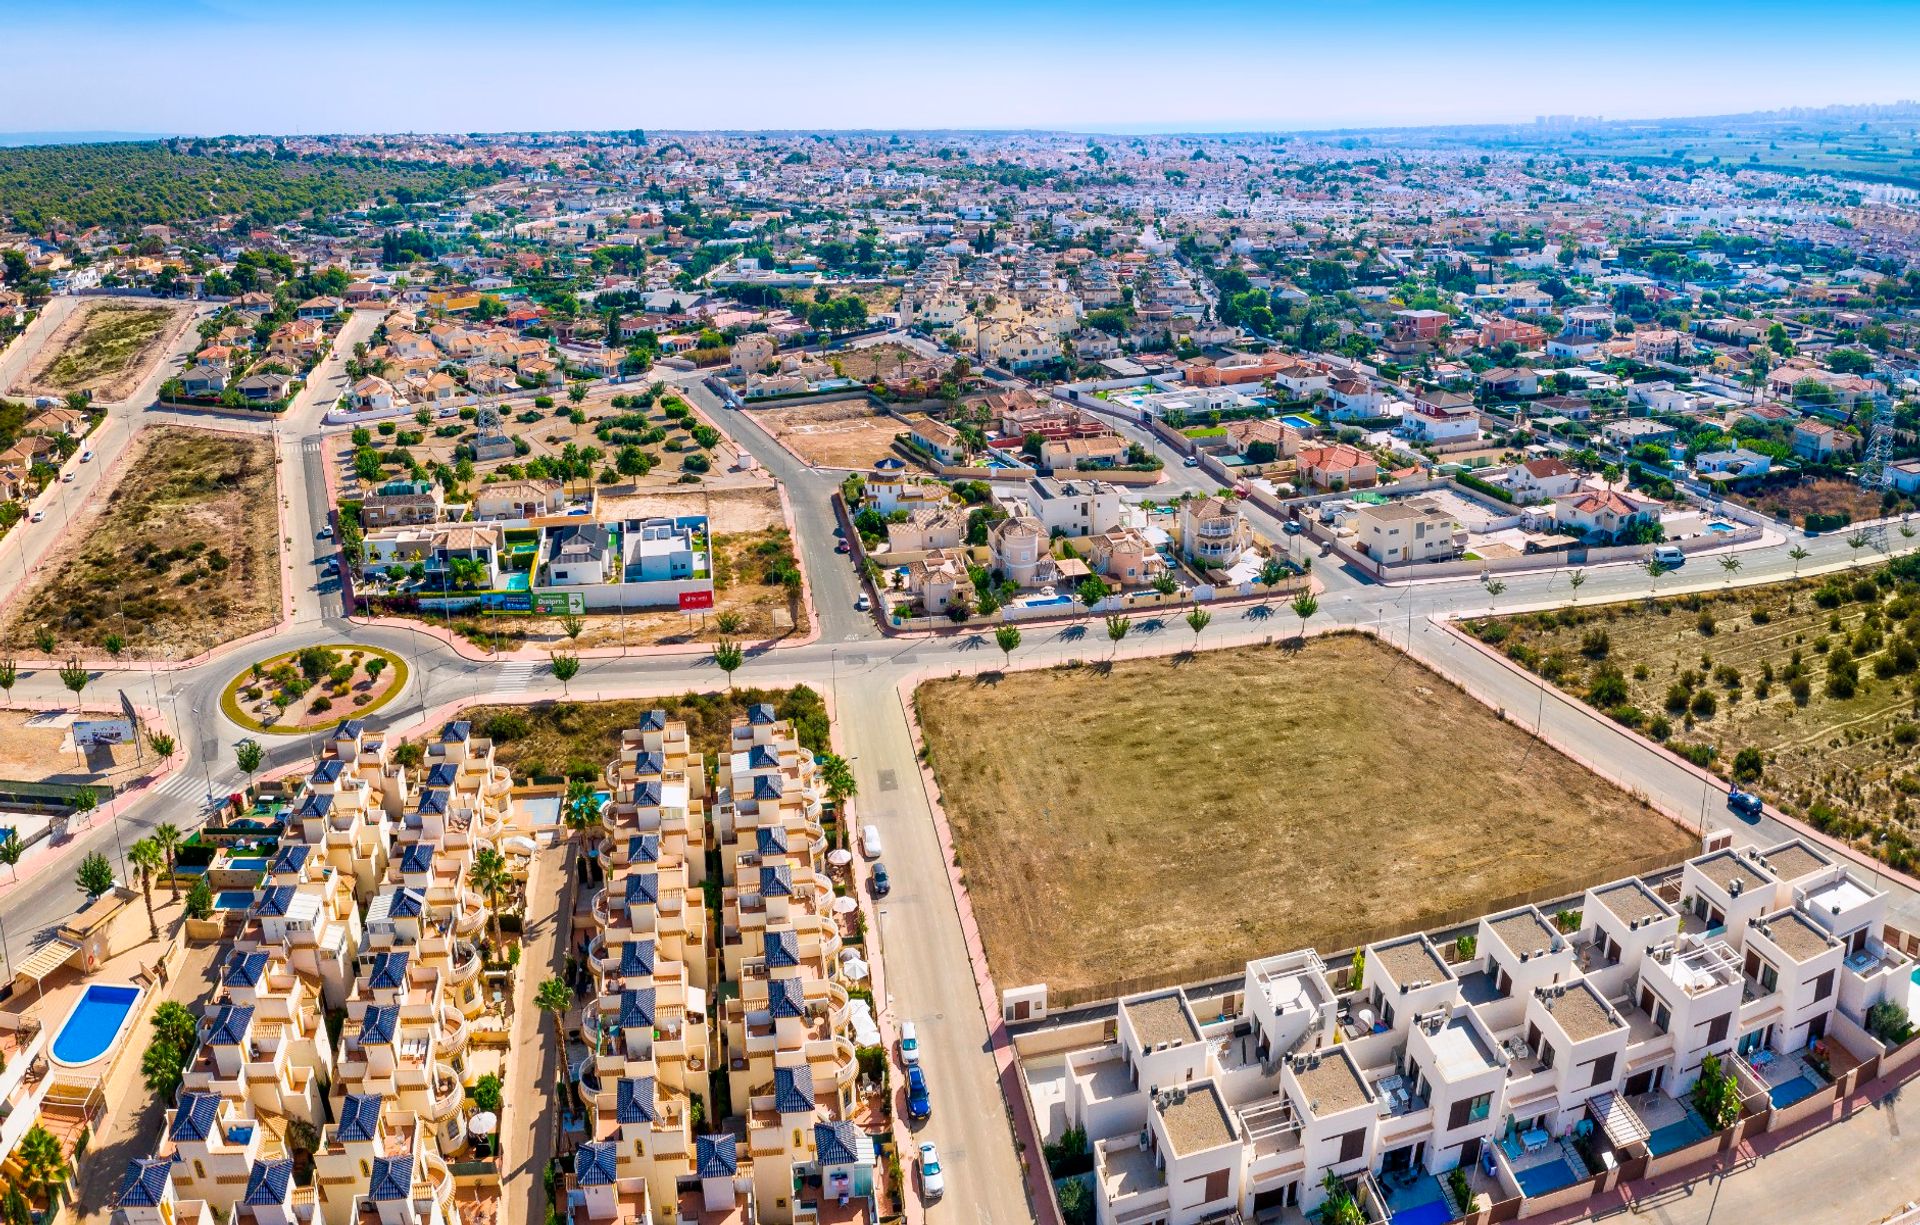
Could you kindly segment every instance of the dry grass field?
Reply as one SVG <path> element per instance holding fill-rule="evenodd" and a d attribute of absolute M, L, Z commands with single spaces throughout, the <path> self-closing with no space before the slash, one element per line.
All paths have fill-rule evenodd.
<path fill-rule="evenodd" d="M 834 350 L 829 356 L 839 365 L 845 376 L 865 383 L 877 378 L 893 377 L 906 368 L 925 363 L 927 359 L 909 347 L 899 344 L 888 343 Z M 944 370 L 952 366 L 952 358 L 942 358 L 940 368 Z"/>
<path fill-rule="evenodd" d="M 51 636 L 53 652 L 97 655 L 118 637 L 127 658 L 183 657 L 272 625 L 280 615 L 280 573 L 272 443 L 268 438 L 156 425 L 135 438 L 114 489 L 75 518 L 64 545 L 28 592 L 11 604 L 0 637 L 17 649 Z"/>
<path fill-rule="evenodd" d="M 74 311 L 46 341 L 37 364 L 22 385 L 24 391 L 64 394 L 89 391 L 102 401 L 115 401 L 130 395 L 150 368 L 181 312 L 179 307 L 102 302 Z"/>
<path fill-rule="evenodd" d="M 1856 482 L 1830 477 L 1814 477 L 1767 487 L 1750 495 L 1734 493 L 1731 499 L 1782 521 L 1803 526 L 1809 514 L 1846 514 L 1851 522 L 1863 522 L 1911 509 L 1911 501 L 1895 495 L 1884 498 L 1880 493 L 1862 490 Z"/>
<path fill-rule="evenodd" d="M 1315 638 L 1302 652 L 1257 647 L 1120 663 L 1110 670 L 1081 667 L 928 682 L 915 699 L 994 977 L 1003 986 L 1046 981 L 1060 998 L 1093 998 L 1117 980 L 1185 981 L 1233 971 L 1247 959 L 1312 946 L 1328 951 L 1532 891 L 1572 889 L 1683 856 L 1698 843 L 1661 815 L 1522 733 L 1407 657 L 1362 636 Z"/>
<path fill-rule="evenodd" d="M 867 470 L 878 460 L 892 453 L 892 440 L 906 429 L 896 418 L 880 415 L 862 398 L 815 404 L 751 410 L 755 420 L 801 460 L 816 467 Z"/>
<path fill-rule="evenodd" d="M 1896 867 L 1913 870 L 1920 831 L 1920 633 L 1920 568 L 1904 559 L 1893 567 L 1649 603 L 1641 601 L 1526 615 L 1469 627 L 1519 662 L 1694 760 L 1759 791 L 1779 807 L 1832 835 L 1847 838 Z"/>

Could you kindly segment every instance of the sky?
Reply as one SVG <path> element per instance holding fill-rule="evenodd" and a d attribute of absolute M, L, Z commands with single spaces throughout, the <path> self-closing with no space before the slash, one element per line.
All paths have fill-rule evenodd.
<path fill-rule="evenodd" d="M 3 18 L 10 49 L 0 81 L 0 130 L 261 134 L 600 129 L 1038 128 L 1095 131 L 1236 131 L 1528 121 L 1543 113 L 1645 118 L 1896 100 L 1916 94 L 1914 65 L 1920 62 L 1920 0 L 1672 0 L 1563 7 L 1507 0 L 1446 4 L 1405 0 L 1069 0 L 1065 3 L 721 0 L 668 4 L 647 0 L 326 0 L 18 0 Z"/>

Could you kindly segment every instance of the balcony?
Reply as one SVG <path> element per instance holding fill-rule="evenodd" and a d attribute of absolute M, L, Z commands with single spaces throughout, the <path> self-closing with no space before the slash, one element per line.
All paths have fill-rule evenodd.
<path fill-rule="evenodd" d="M 449 1057 L 457 1057 L 465 1052 L 470 1038 L 470 1024 L 462 1014 L 450 1008 L 443 1008 L 440 1017 L 438 1039 L 440 1049 Z"/>
<path fill-rule="evenodd" d="M 453 987 L 464 987 L 477 979 L 482 969 L 482 960 L 474 945 L 462 942 L 454 947 L 452 965 L 447 978 L 447 983 Z"/>
<path fill-rule="evenodd" d="M 475 895 L 462 890 L 457 895 L 453 927 L 457 935 L 470 937 L 481 931 L 487 923 L 489 912 L 483 901 Z"/>
<path fill-rule="evenodd" d="M 438 1123 L 445 1123 L 459 1113 L 464 1101 L 464 1092 L 458 1077 L 448 1066 L 435 1065 L 430 1091 L 433 1110 L 433 1116 Z"/>

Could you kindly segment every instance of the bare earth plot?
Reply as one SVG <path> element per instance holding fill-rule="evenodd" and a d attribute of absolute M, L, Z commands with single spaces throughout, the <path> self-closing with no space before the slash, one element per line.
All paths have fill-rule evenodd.
<path fill-rule="evenodd" d="M 133 441 L 114 489 L 76 517 L 63 545 L 27 592 L 9 604 L 0 637 L 15 650 L 34 643 L 43 630 L 53 636 L 56 651 L 97 656 L 116 633 L 132 658 L 184 657 L 275 624 L 280 614 L 279 534 L 271 440 L 265 438 L 158 425 L 145 430 Z"/>
<path fill-rule="evenodd" d="M 1315 638 L 1302 653 L 1262 648 L 1202 652 L 1187 662 L 1158 659 L 1120 663 L 1107 675 L 1088 667 L 928 682 L 915 700 L 994 978 L 1002 986 L 1048 982 L 1058 1002 L 1098 998 L 1128 979 L 1169 983 L 1234 972 L 1246 959 L 1313 946 L 1329 951 L 1533 890 L 1575 888 L 1681 857 L 1698 844 L 1665 817 L 1508 725 L 1433 673 L 1366 637 Z"/>
<path fill-rule="evenodd" d="M 905 430 L 898 420 L 878 413 L 861 398 L 808 405 L 750 410 L 759 424 L 804 462 L 817 467 L 865 470 L 892 452 L 892 440 Z"/>
<path fill-rule="evenodd" d="M 1920 592 L 1903 590 L 1883 567 L 1868 571 L 1657 602 L 1638 601 L 1471 623 L 1468 628 L 1515 659 L 1679 752 L 1756 789 L 1783 810 L 1905 871 L 1920 865 L 1920 706 Z M 1741 763 L 1739 753 L 1750 748 L 1760 755 Z"/>
<path fill-rule="evenodd" d="M 1811 477 L 1788 483 L 1776 484 L 1750 494 L 1733 493 L 1732 499 L 1781 520 L 1804 525 L 1808 514 L 1845 514 L 1853 522 L 1862 522 L 1912 510 L 1912 501 L 1896 496 L 1883 499 L 1880 493 L 1863 490 L 1855 482 L 1832 477 Z"/>
<path fill-rule="evenodd" d="M 18 389 L 26 393 L 64 395 L 75 392 L 92 392 L 99 400 L 116 401 L 130 396 L 157 358 L 183 308 L 176 306 L 120 303 L 104 301 L 76 310 L 47 338 L 36 363 Z"/>
<path fill-rule="evenodd" d="M 924 364 L 927 359 L 909 347 L 899 344 L 886 343 L 835 350 L 831 355 L 845 376 L 865 383 L 877 378 L 885 378 L 897 375 L 905 368 Z M 942 359 L 939 364 L 942 370 L 952 367 L 952 359 Z"/>

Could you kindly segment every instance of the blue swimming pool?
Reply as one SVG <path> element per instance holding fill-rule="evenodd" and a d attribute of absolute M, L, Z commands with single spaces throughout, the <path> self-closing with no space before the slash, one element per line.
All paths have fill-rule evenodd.
<path fill-rule="evenodd" d="M 247 890 L 225 890 L 216 895 L 214 905 L 217 910 L 246 910 L 252 905 L 254 894 Z"/>
<path fill-rule="evenodd" d="M 1652 1155 L 1661 1156 L 1689 1146 L 1711 1134 L 1704 1122 L 1693 1115 L 1689 1114 L 1678 1121 L 1652 1131 L 1648 1143 Z"/>
<path fill-rule="evenodd" d="M 240 857 L 230 859 L 222 866 L 228 869 L 236 871 L 265 871 L 268 865 L 268 860 L 264 857 Z"/>
<path fill-rule="evenodd" d="M 1075 602 L 1072 597 L 1060 595 L 1049 597 L 1038 597 L 1021 601 L 1022 606 L 1032 608 L 1051 607 L 1069 605 Z"/>
<path fill-rule="evenodd" d="M 98 1059 L 112 1048 L 124 1029 L 141 993 L 136 987 L 92 985 L 88 987 L 67 1017 L 55 1039 L 50 1054 L 55 1062 L 70 1065 L 83 1065 Z"/>
<path fill-rule="evenodd" d="M 1423 1203 L 1413 1207 L 1394 1211 L 1390 1217 L 1391 1225 L 1446 1225 L 1455 1218 L 1444 1202 L 1437 1200 Z"/>
<path fill-rule="evenodd" d="M 1717 534 L 1732 534 L 1736 529 L 1730 524 L 1723 522 L 1716 521 L 1706 524 L 1706 531 Z"/>
<path fill-rule="evenodd" d="M 1299 430 L 1309 430 L 1317 428 L 1319 423 L 1313 418 L 1297 414 L 1287 414 L 1279 418 L 1282 422 Z"/>
<path fill-rule="evenodd" d="M 1806 1075 L 1801 1075 L 1770 1088 L 1769 1095 L 1773 1107 L 1778 1108 L 1789 1106 L 1812 1095 L 1819 1087 Z"/>
<path fill-rule="evenodd" d="M 1524 1170 L 1515 1171 L 1515 1177 L 1521 1188 L 1523 1194 L 1529 1197 L 1543 1195 L 1571 1185 L 1581 1177 L 1563 1158 L 1537 1165 Z"/>

